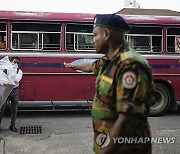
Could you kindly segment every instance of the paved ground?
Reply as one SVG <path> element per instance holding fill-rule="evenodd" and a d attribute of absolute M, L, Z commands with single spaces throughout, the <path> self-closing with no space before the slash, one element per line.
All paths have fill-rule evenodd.
<path fill-rule="evenodd" d="M 90 112 L 74 112 L 22 112 L 18 113 L 17 124 L 18 129 L 23 126 L 33 126 L 38 125 L 42 126 L 43 133 L 39 135 L 21 135 L 18 133 L 14 133 L 9 130 L 10 116 L 6 115 L 3 119 L 0 134 L 4 141 L 0 143 L 0 154 L 62 154 L 92 154 L 92 139 L 93 135 L 92 130 L 92 126 Z M 175 143 L 159 143 L 153 144 L 153 154 L 179 154 L 180 136 L 180 126 L 179 128 L 180 120 L 180 112 L 170 113 L 162 117 L 150 117 L 149 120 L 151 126 L 153 137 L 162 137 L 175 138 Z"/>

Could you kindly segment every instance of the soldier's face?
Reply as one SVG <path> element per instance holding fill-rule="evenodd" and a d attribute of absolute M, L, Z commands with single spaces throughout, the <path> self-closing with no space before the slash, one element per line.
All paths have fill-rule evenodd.
<path fill-rule="evenodd" d="M 97 53 L 101 53 L 105 54 L 107 51 L 106 36 L 105 29 L 101 27 L 94 27 L 93 32 L 94 34 L 93 43 Z"/>

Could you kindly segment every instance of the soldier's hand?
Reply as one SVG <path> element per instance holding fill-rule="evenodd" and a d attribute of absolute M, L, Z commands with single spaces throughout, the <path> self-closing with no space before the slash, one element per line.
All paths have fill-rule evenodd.
<path fill-rule="evenodd" d="M 7 73 L 7 69 L 4 69 L 3 71 L 6 75 Z"/>
<path fill-rule="evenodd" d="M 70 63 L 65 63 L 64 61 L 64 66 L 67 68 L 76 70 L 75 69 L 75 65 L 73 65 Z"/>

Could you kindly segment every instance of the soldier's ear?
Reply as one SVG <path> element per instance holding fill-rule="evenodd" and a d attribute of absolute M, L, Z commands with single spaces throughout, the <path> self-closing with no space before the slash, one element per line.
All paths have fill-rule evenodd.
<path fill-rule="evenodd" d="M 111 36 L 111 31 L 110 33 L 109 29 L 105 28 L 104 30 L 105 36 L 105 40 L 108 40 Z"/>

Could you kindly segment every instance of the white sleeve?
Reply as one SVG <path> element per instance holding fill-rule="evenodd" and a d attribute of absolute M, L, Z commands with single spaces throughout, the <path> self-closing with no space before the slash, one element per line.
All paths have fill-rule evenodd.
<path fill-rule="evenodd" d="M 20 82 L 21 78 L 22 80 L 23 73 L 21 69 L 19 69 L 18 73 L 15 78 L 15 81 L 13 82 L 17 83 Z"/>

